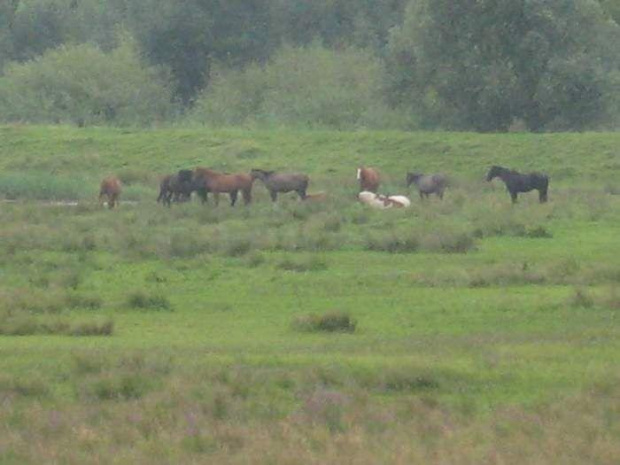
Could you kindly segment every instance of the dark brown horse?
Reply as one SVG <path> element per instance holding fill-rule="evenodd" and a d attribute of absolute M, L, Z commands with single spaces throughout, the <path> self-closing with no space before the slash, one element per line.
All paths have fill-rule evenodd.
<path fill-rule="evenodd" d="M 170 206 L 172 201 L 177 202 L 181 202 L 190 200 L 194 187 L 192 170 L 179 170 L 178 173 L 164 176 L 160 183 L 160 192 L 156 202 L 161 202 L 165 205 Z"/>
<path fill-rule="evenodd" d="M 518 193 L 524 192 L 528 192 L 532 190 L 539 190 L 539 203 L 545 203 L 548 198 L 548 193 L 549 177 L 544 174 L 535 172 L 526 174 L 522 174 L 514 170 L 507 169 L 499 166 L 492 166 L 487 175 L 487 182 L 498 176 L 505 184 L 513 203 L 517 202 Z"/>
<path fill-rule="evenodd" d="M 114 208 L 118 204 L 118 200 L 122 190 L 122 186 L 121 182 L 116 176 L 110 176 L 103 179 L 100 186 L 99 201 L 102 205 L 104 201 L 104 197 L 107 197 L 107 204 L 110 209 Z"/>
<path fill-rule="evenodd" d="M 377 192 L 380 182 L 380 176 L 377 170 L 372 168 L 364 167 L 359 167 L 357 171 L 357 178 L 360 183 L 360 191 L 367 191 L 375 193 Z"/>
<path fill-rule="evenodd" d="M 251 194 L 254 178 L 249 174 L 242 173 L 234 174 L 226 174 L 217 172 L 206 168 L 199 167 L 194 170 L 193 179 L 193 186 L 202 198 L 203 202 L 207 202 L 207 193 L 211 191 L 214 195 L 216 207 L 219 203 L 219 193 L 228 193 L 231 201 L 231 206 L 235 205 L 238 196 L 238 192 L 241 191 L 245 205 L 250 203 L 252 199 Z"/>
<path fill-rule="evenodd" d="M 272 201 L 276 202 L 278 193 L 285 193 L 295 191 L 303 201 L 306 197 L 306 193 L 309 182 L 308 176 L 304 174 L 283 173 L 279 173 L 272 171 L 267 171 L 259 169 L 251 169 L 251 176 L 255 179 L 259 179 L 264 183 L 270 194 Z"/>

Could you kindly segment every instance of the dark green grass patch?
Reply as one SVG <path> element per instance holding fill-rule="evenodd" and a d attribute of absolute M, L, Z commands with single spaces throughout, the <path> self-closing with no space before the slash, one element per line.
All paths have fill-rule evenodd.
<path fill-rule="evenodd" d="M 140 290 L 135 290 L 129 293 L 126 299 L 126 303 L 128 307 L 145 311 L 173 311 L 173 307 L 168 297 L 161 293 L 139 289 Z"/>
<path fill-rule="evenodd" d="M 320 315 L 314 314 L 297 317 L 292 324 L 292 328 L 298 331 L 307 332 L 326 332 L 330 333 L 334 332 L 351 333 L 355 332 L 357 327 L 357 323 L 349 314 L 341 312 L 330 312 Z"/>
<path fill-rule="evenodd" d="M 114 330 L 114 324 L 113 320 L 109 318 L 103 319 L 80 319 L 65 317 L 45 318 L 28 315 L 2 315 L 0 318 L 0 335 L 7 336 L 57 335 L 66 336 L 109 336 L 113 334 Z"/>

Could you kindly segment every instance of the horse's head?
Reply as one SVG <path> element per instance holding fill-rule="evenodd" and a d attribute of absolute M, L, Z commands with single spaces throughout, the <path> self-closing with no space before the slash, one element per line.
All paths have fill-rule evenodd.
<path fill-rule="evenodd" d="M 179 182 L 185 183 L 192 182 L 193 177 L 195 173 L 191 170 L 185 169 L 180 169 L 177 174 Z"/>
<path fill-rule="evenodd" d="M 258 179 L 262 180 L 263 182 L 267 178 L 274 173 L 274 171 L 270 171 L 259 169 L 251 169 L 250 174 L 253 180 Z"/>
<path fill-rule="evenodd" d="M 417 181 L 424 175 L 420 173 L 407 173 L 406 180 L 407 187 L 410 187 L 412 183 L 417 183 Z"/>
<path fill-rule="evenodd" d="M 488 172 L 486 177 L 486 181 L 490 181 L 496 177 L 500 176 L 504 170 L 502 167 L 495 165 L 493 166 L 492 166 Z"/>

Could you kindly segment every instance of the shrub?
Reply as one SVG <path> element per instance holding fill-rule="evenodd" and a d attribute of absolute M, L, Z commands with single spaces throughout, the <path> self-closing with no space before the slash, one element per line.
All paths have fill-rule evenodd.
<path fill-rule="evenodd" d="M 331 312 L 321 315 L 317 315 L 315 314 L 297 317 L 293 323 L 293 328 L 299 331 L 310 332 L 346 332 L 351 333 L 356 330 L 357 323 L 347 313 L 337 312 Z"/>
<path fill-rule="evenodd" d="M 152 293 L 142 290 L 137 290 L 130 293 L 127 298 L 127 305 L 131 308 L 135 308 L 143 310 L 166 311 L 172 311 L 173 309 L 172 304 L 166 296 L 158 293 Z"/>
<path fill-rule="evenodd" d="M 547 230 L 544 226 L 539 225 L 532 227 L 526 229 L 524 236 L 530 238 L 552 238 L 553 234 Z"/>
<path fill-rule="evenodd" d="M 306 258 L 292 258 L 288 257 L 277 264 L 277 267 L 283 270 L 288 271 L 300 272 L 319 271 L 327 269 L 327 264 L 322 258 L 312 255 Z"/>
<path fill-rule="evenodd" d="M 393 233 L 386 233 L 382 234 L 376 234 L 368 237 L 365 246 L 366 250 L 379 251 L 383 251 L 391 253 L 407 253 L 416 252 L 420 247 L 419 239 L 414 234 L 408 234 L 400 235 Z"/>
<path fill-rule="evenodd" d="M 76 323 L 75 325 L 70 328 L 69 334 L 73 336 L 108 336 L 113 334 L 114 330 L 114 322 L 110 319 L 98 322 L 94 321 L 88 321 Z"/>
<path fill-rule="evenodd" d="M 99 123 L 134 124 L 144 124 L 163 119 L 172 114 L 171 91 L 156 69 L 143 66 L 131 41 L 125 41 L 120 47 L 107 54 L 92 45 L 63 46 L 29 62 L 8 65 L 0 82 L 0 116 L 5 121 L 25 121 L 39 123 L 71 122 L 78 125 Z"/>
<path fill-rule="evenodd" d="M 575 288 L 573 295 L 569 299 L 569 305 L 573 307 L 589 308 L 594 305 L 594 300 L 584 289 L 580 288 Z"/>
<path fill-rule="evenodd" d="M 45 335 L 91 336 L 107 336 L 112 335 L 114 329 L 114 325 L 113 321 L 109 319 L 102 321 L 90 321 L 74 322 L 69 319 L 59 319 L 61 318 L 47 319 L 30 315 L 9 316 L 3 315 L 0 319 L 0 335 L 12 336 Z"/>
<path fill-rule="evenodd" d="M 93 310 L 101 308 L 103 303 L 102 299 L 98 296 L 86 295 L 75 293 L 68 293 L 65 299 L 67 307 L 72 308 L 79 308 Z"/>
<path fill-rule="evenodd" d="M 265 66 L 253 65 L 241 71 L 230 69 L 218 69 L 213 72 L 210 86 L 198 99 L 191 119 L 211 125 L 228 125 L 251 124 L 345 128 L 364 126 L 371 120 L 377 121 L 376 113 L 371 110 L 379 105 L 384 113 L 389 111 L 381 102 L 382 67 L 380 61 L 368 51 L 352 49 L 330 50 L 317 44 L 306 47 L 283 47 Z"/>

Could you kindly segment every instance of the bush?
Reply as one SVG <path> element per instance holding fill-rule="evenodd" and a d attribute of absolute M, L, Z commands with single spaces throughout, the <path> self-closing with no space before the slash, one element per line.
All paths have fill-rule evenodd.
<path fill-rule="evenodd" d="M 68 122 L 80 125 L 101 123 L 124 124 L 147 124 L 167 118 L 172 112 L 170 90 L 156 69 L 143 66 L 131 41 L 125 41 L 120 47 L 107 54 L 92 45 L 63 46 L 36 59 L 22 64 L 11 64 L 6 67 L 4 76 L 0 78 L 0 117 L 4 122 L 25 121 L 36 123 L 57 123 Z"/>
<path fill-rule="evenodd" d="M 166 296 L 158 293 L 150 293 L 143 290 L 136 290 L 129 294 L 127 298 L 127 305 L 131 308 L 135 308 L 144 310 L 167 311 L 172 311 L 173 309 L 172 304 Z"/>
<path fill-rule="evenodd" d="M 286 271 L 302 272 L 315 271 L 321 271 L 327 269 L 327 265 L 325 261 L 319 257 L 312 255 L 308 257 L 296 258 L 287 257 L 276 266 L 279 268 Z"/>
<path fill-rule="evenodd" d="M 355 331 L 357 324 L 348 314 L 339 312 L 332 312 L 321 315 L 315 315 L 315 314 L 297 317 L 293 323 L 293 327 L 295 330 L 307 332 L 346 332 L 351 333 Z"/>
<path fill-rule="evenodd" d="M 0 335 L 11 336 L 46 335 L 89 336 L 108 336 L 113 334 L 114 328 L 114 323 L 110 318 L 102 321 L 90 321 L 74 322 L 69 319 L 59 319 L 61 318 L 48 319 L 30 315 L 9 316 L 5 315 L 0 316 Z"/>
<path fill-rule="evenodd" d="M 417 237 L 411 234 L 401 235 L 390 233 L 384 234 L 376 234 L 367 238 L 365 248 L 372 251 L 382 251 L 392 253 L 407 253 L 416 252 L 420 247 L 420 243 Z"/>
<path fill-rule="evenodd" d="M 219 69 L 212 73 L 212 80 L 208 89 L 198 98 L 195 109 L 190 118 L 211 125 L 235 125 L 246 124 L 327 127 L 342 129 L 368 125 L 368 121 L 378 122 L 377 113 L 385 114 L 388 110 L 381 103 L 380 86 L 383 71 L 380 61 L 367 51 L 354 49 L 330 50 L 318 45 L 297 48 L 285 46 L 265 66 L 253 65 L 242 71 Z M 378 106 L 382 107 L 380 112 L 372 110 Z"/>

